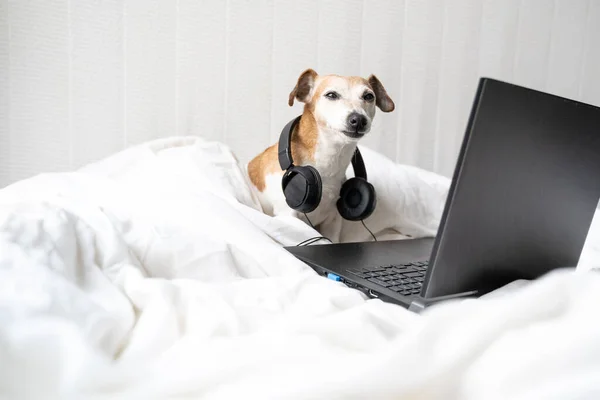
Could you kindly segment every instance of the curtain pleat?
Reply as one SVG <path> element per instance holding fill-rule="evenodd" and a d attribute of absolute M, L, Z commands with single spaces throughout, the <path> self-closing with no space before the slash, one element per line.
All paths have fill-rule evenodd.
<path fill-rule="evenodd" d="M 488 76 L 600 105 L 600 2 L 589 0 L 456 0 L 330 0 L 326 1 L 260 0 L 106 0 L 101 2 L 0 0 L 0 187 L 38 173 L 71 170 L 132 145 L 166 136 L 193 135 L 224 142 L 245 162 L 276 140 L 283 125 L 302 110 L 301 103 L 289 108 L 287 98 L 301 72 L 310 67 L 322 74 L 377 75 L 397 104 L 394 113 L 378 113 L 371 133 L 363 142 L 394 160 L 451 176 L 479 76 Z"/>

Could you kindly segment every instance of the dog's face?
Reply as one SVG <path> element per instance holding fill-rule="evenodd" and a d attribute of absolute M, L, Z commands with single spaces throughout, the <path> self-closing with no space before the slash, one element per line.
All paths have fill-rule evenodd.
<path fill-rule="evenodd" d="M 384 112 L 392 112 L 396 106 L 378 79 L 372 74 L 368 79 L 352 76 L 347 77 L 334 75 L 320 76 L 310 68 L 301 74 L 296 85 L 289 97 L 289 106 L 293 105 L 294 99 L 304 102 L 308 108 L 312 112 L 319 127 L 326 131 L 331 131 L 342 134 L 350 140 L 358 140 L 370 131 L 371 126 L 377 106 Z"/>

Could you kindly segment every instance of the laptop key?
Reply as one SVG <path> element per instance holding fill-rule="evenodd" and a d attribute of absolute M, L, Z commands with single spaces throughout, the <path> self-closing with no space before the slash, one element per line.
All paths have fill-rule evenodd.
<path fill-rule="evenodd" d="M 404 289 L 403 287 L 399 286 L 391 286 L 389 289 L 396 292 L 403 291 Z"/>
<path fill-rule="evenodd" d="M 410 273 L 405 273 L 404 276 L 409 277 L 418 277 L 423 276 L 423 274 L 418 272 L 408 272 Z"/>
<path fill-rule="evenodd" d="M 376 278 L 369 278 L 368 281 L 372 282 L 384 287 L 388 287 L 392 286 L 392 285 L 384 281 L 380 280 Z"/>
<path fill-rule="evenodd" d="M 361 270 L 352 269 L 348 269 L 347 272 L 351 274 L 361 276 L 359 275 L 364 275 L 364 272 Z"/>
<path fill-rule="evenodd" d="M 406 275 L 408 273 L 413 273 L 418 272 L 416 268 L 412 267 L 407 267 L 406 269 L 402 270 L 402 274 Z"/>

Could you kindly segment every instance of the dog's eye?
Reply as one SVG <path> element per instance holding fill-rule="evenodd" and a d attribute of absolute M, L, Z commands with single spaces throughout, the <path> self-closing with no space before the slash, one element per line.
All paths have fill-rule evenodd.
<path fill-rule="evenodd" d="M 368 92 L 363 95 L 363 100 L 370 102 L 374 100 L 374 95 L 371 93 Z"/>
<path fill-rule="evenodd" d="M 335 100 L 339 98 L 339 97 L 338 93 L 334 92 L 329 92 L 325 94 L 325 97 L 330 98 L 328 99 Z"/>

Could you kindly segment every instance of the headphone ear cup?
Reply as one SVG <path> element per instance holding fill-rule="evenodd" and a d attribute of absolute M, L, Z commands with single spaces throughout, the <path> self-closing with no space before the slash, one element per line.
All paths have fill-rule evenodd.
<path fill-rule="evenodd" d="M 308 213 L 316 209 L 320 202 L 321 198 L 322 185 L 320 176 L 317 170 L 311 166 L 294 166 L 287 171 L 282 178 L 282 189 L 287 203 L 289 207 L 299 212 Z"/>
<path fill-rule="evenodd" d="M 358 177 L 354 177 L 346 181 L 342 186 L 340 193 L 340 197 L 337 202 L 338 211 L 344 219 L 352 221 L 359 221 L 365 219 L 371 215 L 376 206 L 376 195 L 374 187 L 369 182 L 362 178 Z"/>

